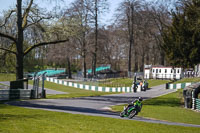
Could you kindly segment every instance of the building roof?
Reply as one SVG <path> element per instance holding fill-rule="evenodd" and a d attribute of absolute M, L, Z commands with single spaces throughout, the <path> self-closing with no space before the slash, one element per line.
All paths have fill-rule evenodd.
<path fill-rule="evenodd" d="M 174 68 L 171 66 L 167 66 L 169 67 L 165 66 L 152 66 L 152 68 Z M 176 68 L 181 68 L 179 67 L 173 67 Z"/>

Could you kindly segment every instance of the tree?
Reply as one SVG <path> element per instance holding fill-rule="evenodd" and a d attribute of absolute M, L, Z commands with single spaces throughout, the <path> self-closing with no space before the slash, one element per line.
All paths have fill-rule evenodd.
<path fill-rule="evenodd" d="M 151 6 L 146 6 L 147 9 L 149 13 L 149 16 L 151 16 L 151 19 L 150 19 L 153 25 L 152 26 L 152 30 L 150 31 L 151 35 L 155 41 L 156 46 L 155 44 L 154 48 L 158 49 L 157 50 L 157 53 L 155 53 L 154 54 L 154 62 L 156 62 L 155 58 L 156 59 L 158 59 L 158 53 L 160 53 L 160 59 L 159 64 L 163 65 L 167 64 L 164 62 L 166 61 L 165 57 L 165 53 L 163 49 L 162 50 L 163 40 L 163 32 L 166 27 L 171 23 L 171 20 L 169 12 L 170 11 L 173 6 L 172 7 L 174 1 L 176 0 L 171 0 L 169 1 L 160 2 L 156 1 L 156 4 L 148 4 Z M 171 8 L 169 8 L 170 6 Z"/>
<path fill-rule="evenodd" d="M 92 18 L 91 13 L 91 5 L 92 7 L 90 0 L 75 0 L 77 1 L 73 2 L 69 9 L 67 9 L 65 17 L 69 17 L 74 19 L 70 20 L 73 21 L 73 26 L 77 33 L 74 37 L 74 41 L 77 46 L 79 52 L 81 57 L 82 57 L 82 61 L 83 75 L 85 79 L 86 77 L 86 73 L 87 73 L 86 69 L 87 69 L 86 63 L 87 49 L 88 43 L 87 39 L 91 28 L 89 26 L 90 22 Z"/>
<path fill-rule="evenodd" d="M 200 16 L 199 10 L 200 8 L 200 1 L 196 0 L 189 0 L 181 2 L 181 6 L 177 6 L 176 11 L 172 11 L 172 24 L 165 29 L 163 33 L 164 44 L 163 47 L 167 56 L 168 60 L 172 65 L 177 66 L 181 66 L 185 68 L 192 67 L 200 62 L 200 57 L 199 59 L 200 53 L 200 20 L 199 22 Z"/>
<path fill-rule="evenodd" d="M 95 35 L 94 44 L 94 51 L 92 53 L 93 56 L 92 61 L 92 75 L 95 76 L 96 76 L 96 68 L 97 60 L 98 44 L 98 36 L 99 20 L 99 15 L 105 11 L 107 10 L 107 0 L 94 0 L 90 1 L 94 4 L 92 4 L 93 7 L 91 11 L 92 13 L 95 26 L 93 27 L 95 27 L 94 31 Z"/>
<path fill-rule="evenodd" d="M 68 38 L 62 39 L 57 39 L 50 41 L 41 41 L 43 40 L 42 38 L 40 42 L 30 45 L 27 49 L 24 50 L 24 45 L 25 41 L 24 34 L 25 32 L 29 27 L 36 26 L 41 28 L 40 22 L 45 19 L 49 19 L 52 17 L 48 17 L 40 16 L 39 11 L 40 10 L 32 10 L 33 2 L 33 0 L 30 0 L 28 6 L 24 9 L 22 6 L 22 0 L 17 0 L 16 9 L 11 11 L 10 12 L 8 16 L 6 17 L 4 22 L 1 26 L 1 27 L 5 27 L 7 22 L 11 15 L 16 15 L 16 30 L 15 34 L 11 35 L 1 31 L 0 33 L 0 37 L 5 38 L 11 41 L 11 43 L 15 45 L 16 47 L 16 51 L 11 50 L 3 47 L 0 47 L 0 49 L 6 51 L 15 55 L 16 57 L 16 79 L 23 79 L 24 65 L 24 56 L 25 56 L 31 51 L 37 47 L 38 47 L 50 44 L 55 44 L 68 41 Z"/>
<path fill-rule="evenodd" d="M 128 53 L 128 72 L 131 72 L 132 64 L 132 52 L 134 48 L 135 56 L 137 56 L 137 51 L 134 45 L 135 43 L 135 37 L 136 31 L 135 27 L 136 23 L 136 19 L 139 19 L 136 16 L 137 12 L 139 12 L 140 8 L 140 2 L 137 0 L 124 0 L 121 4 L 118 10 L 119 14 L 117 16 L 118 21 L 120 22 L 122 26 L 126 31 L 126 33 L 128 37 L 127 39 L 129 44 Z M 135 71 L 139 70 L 138 69 L 138 62 L 136 57 L 135 59 Z"/>

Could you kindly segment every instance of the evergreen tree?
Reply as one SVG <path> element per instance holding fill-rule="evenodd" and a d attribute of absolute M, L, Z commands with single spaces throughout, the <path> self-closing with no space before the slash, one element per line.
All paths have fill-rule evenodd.
<path fill-rule="evenodd" d="M 163 47 L 166 53 L 169 63 L 170 63 L 174 66 L 181 66 L 185 68 L 192 67 L 197 64 L 200 63 L 200 15 L 200 0 L 187 0 L 189 1 L 184 1 L 180 7 L 179 8 L 178 6 L 176 11 L 172 11 L 172 24 L 163 31 L 163 37 L 164 43 Z"/>

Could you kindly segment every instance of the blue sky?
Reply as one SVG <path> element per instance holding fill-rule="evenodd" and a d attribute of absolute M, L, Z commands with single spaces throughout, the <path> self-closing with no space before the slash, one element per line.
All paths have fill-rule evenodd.
<path fill-rule="evenodd" d="M 104 22 L 102 23 L 105 23 L 109 24 L 110 22 L 110 20 L 114 13 L 116 8 L 118 7 L 119 3 L 123 1 L 124 0 L 108 0 L 110 7 L 109 5 L 110 10 L 109 12 L 104 14 L 103 16 L 102 14 L 102 18 Z M 11 7 L 14 7 L 16 3 L 16 0 L 0 0 L 0 15 L 1 15 L 3 10 L 7 10 Z M 52 7 L 51 5 L 55 4 L 52 2 L 53 3 L 49 3 L 50 0 L 43 0 L 43 2 L 40 1 L 42 0 L 34 0 L 42 7 L 46 7 L 44 8 Z M 63 5 L 66 6 L 67 6 L 73 1 L 75 0 L 63 0 L 66 2 L 62 3 L 62 7 Z M 56 0 L 58 1 L 60 0 Z"/>

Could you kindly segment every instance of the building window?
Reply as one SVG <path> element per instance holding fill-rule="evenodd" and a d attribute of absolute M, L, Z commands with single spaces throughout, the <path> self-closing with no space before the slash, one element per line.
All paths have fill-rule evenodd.
<path fill-rule="evenodd" d="M 158 69 L 156 69 L 156 73 L 158 73 Z"/>
<path fill-rule="evenodd" d="M 174 73 L 176 73 L 176 69 L 174 69 Z"/>
<path fill-rule="evenodd" d="M 171 69 L 171 73 L 173 73 L 173 69 Z"/>
<path fill-rule="evenodd" d="M 159 73 L 161 73 L 161 69 L 159 69 Z"/>
<path fill-rule="evenodd" d="M 179 69 L 178 68 L 177 73 L 179 73 Z"/>
<path fill-rule="evenodd" d="M 152 72 L 154 73 L 155 70 L 153 68 Z"/>
<path fill-rule="evenodd" d="M 165 73 L 167 73 L 167 69 L 165 69 Z"/>

